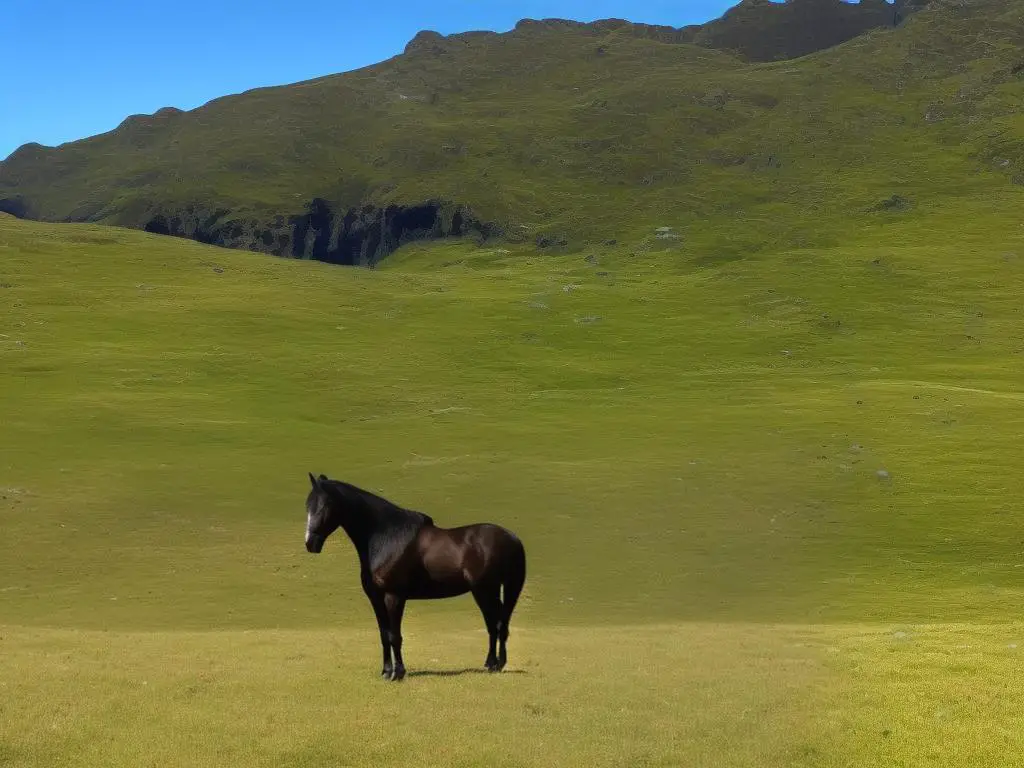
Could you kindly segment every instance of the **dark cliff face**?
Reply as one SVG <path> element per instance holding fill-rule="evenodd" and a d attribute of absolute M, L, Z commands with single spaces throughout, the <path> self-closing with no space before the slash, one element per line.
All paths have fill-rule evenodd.
<path fill-rule="evenodd" d="M 30 218 L 30 211 L 28 205 L 25 200 L 19 197 L 0 198 L 0 213 L 8 214 L 18 218 Z"/>
<path fill-rule="evenodd" d="M 235 217 L 227 209 L 209 210 L 196 206 L 152 212 L 142 228 L 149 233 L 189 238 L 203 243 L 302 259 L 311 259 L 339 265 L 372 267 L 406 243 L 418 240 L 466 236 L 482 241 L 502 233 L 495 224 L 479 221 L 466 206 L 434 201 L 409 206 L 391 205 L 380 207 L 371 205 L 335 210 L 328 201 L 316 198 L 307 205 L 305 213 L 289 216 L 276 215 L 265 219 Z"/>
<path fill-rule="evenodd" d="M 481 240 L 501 233 L 495 225 L 478 221 L 467 207 L 434 201 L 412 206 L 389 205 L 385 207 L 366 206 L 335 212 L 322 198 L 311 201 L 306 214 L 290 218 L 292 256 L 351 266 L 373 266 L 405 244 L 412 241 L 469 235 Z"/>

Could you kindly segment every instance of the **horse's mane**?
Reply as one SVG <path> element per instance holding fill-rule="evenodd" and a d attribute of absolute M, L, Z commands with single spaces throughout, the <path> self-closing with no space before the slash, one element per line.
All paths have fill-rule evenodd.
<path fill-rule="evenodd" d="M 424 513 L 402 507 L 378 495 L 343 481 L 329 479 L 321 482 L 328 485 L 348 500 L 358 502 L 363 508 L 364 512 L 370 514 L 379 527 L 398 527 L 403 528 L 409 526 L 419 527 L 426 524 L 433 525 L 433 519 Z"/>

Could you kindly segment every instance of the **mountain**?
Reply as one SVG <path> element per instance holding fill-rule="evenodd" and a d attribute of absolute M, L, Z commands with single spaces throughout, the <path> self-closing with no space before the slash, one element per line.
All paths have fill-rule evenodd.
<path fill-rule="evenodd" d="M 862 0 L 857 4 L 816 0 L 791 0 L 782 4 L 768 0 L 743 0 L 722 18 L 692 30 L 691 41 L 706 47 L 733 52 L 751 61 L 768 61 L 795 58 L 838 45 L 873 29 L 896 26 L 904 8 L 904 2 L 897 7 L 883 0 Z"/>
<path fill-rule="evenodd" d="M 668 226 L 656 244 L 705 261 L 735 258 L 777 244 L 796 246 L 837 242 L 849 228 L 906 215 L 941 199 L 976 194 L 1024 177 L 1017 113 L 1022 91 L 1024 28 L 1020 0 L 938 0 L 893 6 L 874 0 L 852 5 L 835 0 L 745 0 L 720 19 L 698 28 L 655 27 L 614 20 L 585 24 L 557 20 L 523 21 L 510 33 L 418 34 L 402 55 L 358 71 L 217 99 L 189 113 L 170 108 L 129 118 L 109 133 L 54 148 L 26 144 L 0 165 L 0 211 L 46 221 L 92 221 L 131 227 L 227 246 L 346 264 L 373 264 L 411 240 L 455 235 L 558 249 L 650 240 L 653 229 Z"/>

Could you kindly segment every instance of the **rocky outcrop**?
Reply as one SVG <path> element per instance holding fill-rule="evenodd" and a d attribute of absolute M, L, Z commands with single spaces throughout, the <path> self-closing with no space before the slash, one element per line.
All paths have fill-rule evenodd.
<path fill-rule="evenodd" d="M 481 240 L 502 234 L 496 225 L 478 220 L 466 206 L 439 201 L 429 201 L 412 206 L 391 205 L 380 207 L 369 205 L 335 212 L 325 200 L 315 199 L 309 204 L 306 214 L 291 218 L 291 256 L 345 265 L 372 266 L 411 241 L 466 236 Z"/>
<path fill-rule="evenodd" d="M 30 214 L 28 204 L 20 197 L 0 198 L 0 213 L 8 214 L 18 218 L 29 218 Z"/>
<path fill-rule="evenodd" d="M 416 205 L 365 206 L 335 210 L 327 200 L 317 198 L 309 203 L 304 213 L 287 217 L 279 215 L 267 219 L 238 217 L 226 210 L 208 210 L 192 206 L 172 211 L 153 212 L 143 227 L 147 232 L 188 238 L 204 243 L 349 266 L 374 266 L 404 244 L 418 240 L 465 236 L 481 240 L 502 234 L 495 224 L 479 221 L 466 206 L 439 201 L 429 201 Z"/>

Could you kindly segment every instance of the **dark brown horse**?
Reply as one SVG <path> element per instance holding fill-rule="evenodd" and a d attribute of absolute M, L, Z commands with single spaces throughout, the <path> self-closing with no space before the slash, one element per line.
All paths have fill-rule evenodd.
<path fill-rule="evenodd" d="M 354 544 L 360 563 L 362 587 L 376 615 L 383 652 L 383 679 L 401 681 L 406 672 L 402 656 L 401 622 L 407 599 L 436 599 L 452 597 L 471 592 L 483 616 L 489 635 L 489 648 L 484 667 L 491 672 L 501 671 L 507 663 L 506 645 L 509 634 L 509 622 L 526 577 L 525 547 L 514 533 L 494 524 L 477 524 L 448 529 L 437 527 L 430 516 L 404 508 L 349 484 L 310 474 L 312 488 L 307 498 L 306 551 L 320 553 L 328 536 L 341 527 Z"/>

